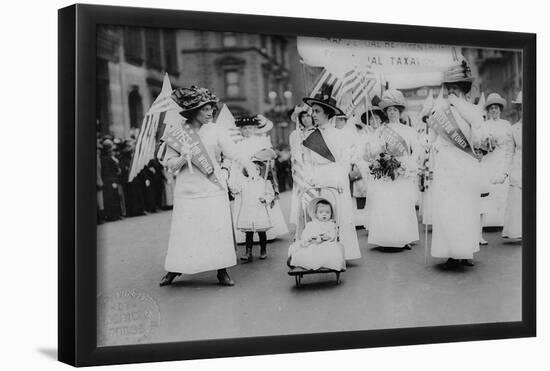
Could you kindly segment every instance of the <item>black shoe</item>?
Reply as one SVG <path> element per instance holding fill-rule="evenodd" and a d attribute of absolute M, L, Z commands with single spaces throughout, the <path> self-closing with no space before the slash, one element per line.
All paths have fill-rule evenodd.
<path fill-rule="evenodd" d="M 261 247 L 260 252 L 260 254 L 259 259 L 263 260 L 267 258 L 267 254 L 266 247 Z"/>
<path fill-rule="evenodd" d="M 235 283 L 234 282 L 230 277 L 225 268 L 220 270 L 218 270 L 217 277 L 219 284 L 223 286 L 234 286 Z"/>
<path fill-rule="evenodd" d="M 181 275 L 180 273 L 170 272 L 168 272 L 161 280 L 159 286 L 161 287 L 169 285 L 171 285 L 174 279 L 180 275 Z"/>
<path fill-rule="evenodd" d="M 471 267 L 475 266 L 475 263 L 474 265 L 473 261 L 466 259 L 461 259 L 460 262 L 461 265 Z"/>
<path fill-rule="evenodd" d="M 250 263 L 253 261 L 252 249 L 247 248 L 245 254 L 243 254 L 240 258 L 241 260 L 245 262 Z"/>
<path fill-rule="evenodd" d="M 412 249 L 410 244 L 407 244 L 403 246 L 403 250 L 410 250 Z"/>
<path fill-rule="evenodd" d="M 459 262 L 457 259 L 449 258 L 446 262 L 440 265 L 442 269 L 447 270 L 451 270 L 455 269 L 459 266 Z"/>

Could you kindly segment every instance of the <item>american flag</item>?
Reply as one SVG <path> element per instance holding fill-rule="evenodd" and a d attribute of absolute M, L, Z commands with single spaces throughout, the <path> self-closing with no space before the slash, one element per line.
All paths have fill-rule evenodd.
<path fill-rule="evenodd" d="M 356 107 L 362 102 L 370 101 L 370 97 L 376 95 L 380 86 L 377 74 L 370 68 L 362 68 L 354 67 L 347 72 L 342 79 L 341 87 L 335 97 L 339 105 L 346 115 L 351 114 Z"/>
<path fill-rule="evenodd" d="M 335 74 L 325 69 L 323 69 L 321 73 L 317 78 L 313 85 L 310 95 L 310 97 L 313 97 L 319 93 L 321 88 L 325 83 L 333 87 L 332 95 L 335 96 L 339 92 L 342 85 L 342 80 Z"/>
<path fill-rule="evenodd" d="M 318 94 L 323 84 L 327 84 L 333 86 L 332 96 L 336 99 L 338 105 L 347 115 L 351 114 L 356 107 L 364 100 L 369 100 L 372 96 L 380 94 L 380 79 L 377 73 L 371 67 L 353 67 L 342 77 L 325 69 L 324 68 L 314 83 L 310 96 L 313 97 Z"/>
<path fill-rule="evenodd" d="M 128 179 L 129 183 L 146 167 L 150 160 L 155 157 L 155 153 L 157 141 L 157 134 L 159 130 L 159 126 L 165 123 L 165 122 L 172 113 L 179 110 L 178 106 L 171 98 L 172 89 L 168 74 L 164 77 L 163 85 L 160 93 L 144 117 L 136 142 L 135 150 L 133 156 Z"/>

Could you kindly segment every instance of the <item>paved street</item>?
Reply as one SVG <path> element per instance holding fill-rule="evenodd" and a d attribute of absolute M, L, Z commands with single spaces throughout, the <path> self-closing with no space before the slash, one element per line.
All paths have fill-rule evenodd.
<path fill-rule="evenodd" d="M 160 288 L 158 284 L 165 272 L 163 268 L 168 239 L 171 211 L 106 224 L 99 226 L 98 287 L 99 293 L 108 293 L 120 288 L 142 289 L 158 303 L 160 311 L 160 325 L 148 340 L 156 342 L 339 331 L 510 321 L 521 320 L 521 243 L 501 239 L 499 230 L 487 231 L 484 235 L 490 244 L 476 254 L 476 267 L 456 272 L 441 271 L 435 265 L 439 260 L 430 259 L 424 264 L 423 228 L 420 240 L 411 250 L 398 253 L 383 253 L 366 244 L 367 233 L 364 229 L 357 230 L 363 258 L 353 262 L 342 276 L 340 285 L 336 285 L 334 275 L 312 275 L 304 277 L 304 287 L 296 289 L 293 278 L 287 275 L 286 258 L 290 237 L 285 236 L 268 244 L 269 259 L 262 261 L 256 258 L 252 264 L 240 264 L 231 268 L 229 272 L 237 285 L 233 287 L 221 287 L 217 285 L 215 272 L 179 277 L 173 286 Z M 283 212 L 288 216 L 290 192 L 282 195 Z M 259 247 L 254 247 L 255 258 L 259 253 Z"/>

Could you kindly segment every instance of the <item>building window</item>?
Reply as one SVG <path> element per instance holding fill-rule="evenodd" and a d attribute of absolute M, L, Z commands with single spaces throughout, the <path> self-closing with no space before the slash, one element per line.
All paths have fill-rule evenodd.
<path fill-rule="evenodd" d="M 222 41 L 223 47 L 229 48 L 236 47 L 237 45 L 237 41 L 236 34 L 232 32 L 224 32 L 223 35 L 223 39 Z"/>
<path fill-rule="evenodd" d="M 170 74 L 175 75 L 179 73 L 176 56 L 177 50 L 176 35 L 174 30 L 164 30 L 163 41 L 164 54 L 165 66 L 165 70 Z"/>
<path fill-rule="evenodd" d="M 124 28 L 124 40 L 125 58 L 128 63 L 140 65 L 143 63 L 143 34 L 141 29 L 137 28 L 129 27 Z"/>
<path fill-rule="evenodd" d="M 146 54 L 146 63 L 147 67 L 156 69 L 161 71 L 162 65 L 161 45 L 160 34 L 160 30 L 156 29 L 146 29 L 145 32 Z"/>
<path fill-rule="evenodd" d="M 234 69 L 225 70 L 225 94 L 227 98 L 238 98 L 241 96 L 240 81 L 240 75 L 238 70 Z"/>
<path fill-rule="evenodd" d="M 130 128 L 140 128 L 143 117 L 143 107 L 142 98 L 140 94 L 137 86 L 133 86 L 132 90 L 129 95 L 128 99 L 130 120 Z"/>

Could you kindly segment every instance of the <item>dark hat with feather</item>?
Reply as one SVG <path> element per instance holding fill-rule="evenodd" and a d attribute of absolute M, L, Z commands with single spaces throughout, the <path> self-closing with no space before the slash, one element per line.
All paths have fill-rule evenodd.
<path fill-rule="evenodd" d="M 309 106 L 316 104 L 320 105 L 333 111 L 336 116 L 345 115 L 341 109 L 336 106 L 336 99 L 332 96 L 333 86 L 326 83 L 321 86 L 320 90 L 316 93 L 314 97 L 309 97 L 303 98 L 303 102 Z"/>
<path fill-rule="evenodd" d="M 173 90 L 171 97 L 178 105 L 182 110 L 181 112 L 187 112 L 196 109 L 200 108 L 206 104 L 210 104 L 217 105 L 219 99 L 212 93 L 208 89 L 194 86 L 187 88 L 178 88 Z"/>

